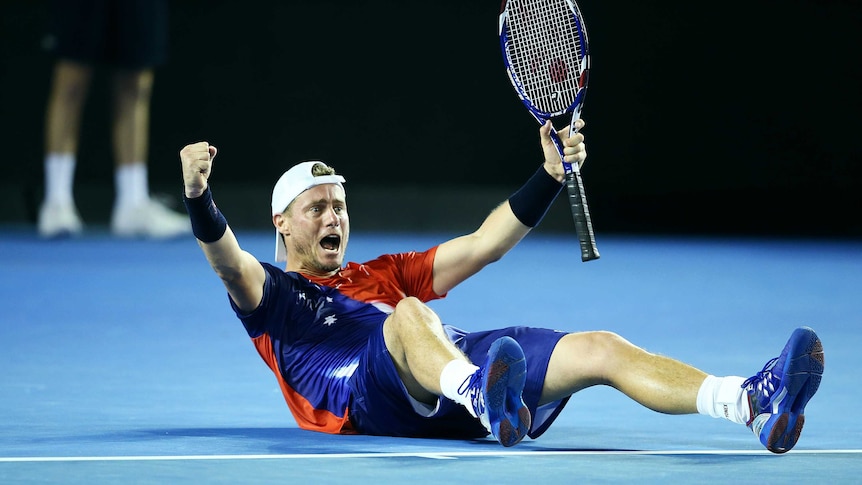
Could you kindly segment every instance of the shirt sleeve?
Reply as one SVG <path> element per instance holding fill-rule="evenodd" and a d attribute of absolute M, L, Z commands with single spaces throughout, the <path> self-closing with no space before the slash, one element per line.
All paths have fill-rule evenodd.
<path fill-rule="evenodd" d="M 388 255 L 395 270 L 395 276 L 398 280 L 399 285 L 403 288 L 406 295 L 415 297 L 425 302 L 443 298 L 447 295 L 437 295 L 433 289 L 433 268 L 434 260 L 438 245 L 423 252 L 410 252 Z"/>
<path fill-rule="evenodd" d="M 269 306 L 268 301 L 272 296 L 275 290 L 273 288 L 277 280 L 272 276 L 271 272 L 274 267 L 265 263 L 261 263 L 265 271 L 265 281 L 263 287 L 263 295 L 260 303 L 257 308 L 245 314 L 236 304 L 228 294 L 231 307 L 244 326 L 248 334 L 251 338 L 255 338 L 267 332 L 267 326 L 268 320 L 267 315 Z"/>

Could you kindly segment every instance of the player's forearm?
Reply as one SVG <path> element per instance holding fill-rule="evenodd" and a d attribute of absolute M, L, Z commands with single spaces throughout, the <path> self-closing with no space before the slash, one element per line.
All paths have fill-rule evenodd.
<path fill-rule="evenodd" d="M 254 309 L 260 301 L 265 274 L 259 262 L 250 254 L 242 250 L 234 234 L 228 225 L 226 219 L 214 203 L 211 191 L 208 186 L 200 196 L 192 198 L 184 197 L 184 202 L 190 217 L 194 234 L 210 265 L 217 275 L 222 280 L 235 302 L 242 308 L 247 310 Z"/>
<path fill-rule="evenodd" d="M 215 242 L 207 243 L 198 240 L 199 245 L 203 251 L 212 269 L 222 281 L 232 299 L 241 310 L 252 311 L 258 306 L 262 298 L 265 273 L 259 261 L 252 255 L 241 248 L 232 230 L 228 227 L 222 238 Z"/>
<path fill-rule="evenodd" d="M 240 278 L 244 262 L 244 252 L 240 247 L 238 242 L 232 230 L 228 227 L 220 239 L 212 242 L 204 242 L 199 239 L 198 243 L 212 268 L 219 277 L 226 282 L 230 281 L 234 281 Z"/>
<path fill-rule="evenodd" d="M 233 233 L 228 226 L 226 219 L 214 202 L 211 189 L 207 185 L 196 197 L 189 197 L 190 191 L 186 189 L 183 200 L 190 218 L 193 232 L 212 267 L 223 280 L 236 278 L 242 264 L 242 251 Z"/>
<path fill-rule="evenodd" d="M 510 250 L 534 227 L 541 221 L 562 188 L 561 184 L 543 168 L 539 168 L 533 176 L 517 191 L 506 201 L 495 209 L 486 219 L 476 233 L 483 242 L 481 246 L 486 255 L 489 262 L 497 261 Z"/>
<path fill-rule="evenodd" d="M 486 264 L 499 260 L 521 240 L 532 229 L 520 221 L 512 211 L 508 201 L 506 201 L 493 210 L 478 229 L 472 236 L 476 241 L 477 254 L 483 254 L 482 258 Z"/>
<path fill-rule="evenodd" d="M 448 243 L 460 272 L 472 274 L 483 267 L 500 259 L 520 241 L 533 227 L 539 223 L 562 188 L 561 184 L 546 172 L 544 168 L 539 168 L 535 174 L 516 192 L 508 199 L 495 208 L 486 218 L 477 230 L 470 234 L 456 239 Z"/>

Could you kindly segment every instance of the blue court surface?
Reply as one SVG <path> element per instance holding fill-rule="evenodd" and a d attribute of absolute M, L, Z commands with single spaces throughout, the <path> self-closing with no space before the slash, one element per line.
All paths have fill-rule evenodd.
<path fill-rule="evenodd" d="M 569 330 L 608 329 L 651 351 L 675 357 L 716 375 L 752 375 L 779 352 L 795 327 L 806 324 L 817 330 L 825 346 L 826 368 L 820 391 L 806 408 L 806 424 L 797 448 L 784 455 L 769 454 L 746 427 L 702 416 L 664 416 L 642 408 L 609 388 L 591 388 L 575 395 L 553 427 L 543 436 L 506 449 L 490 440 L 467 441 L 326 435 L 297 429 L 276 384 L 229 307 L 226 294 L 192 238 L 168 242 L 120 241 L 98 231 L 77 239 L 48 242 L 37 239 L 30 228 L 6 228 L 0 234 L 0 483 L 621 483 L 859 483 L 862 479 L 862 418 L 859 413 L 862 336 L 862 242 L 600 236 L 601 261 L 580 263 L 576 239 L 534 233 L 503 259 L 432 305 L 446 322 L 469 330 L 523 324 Z M 356 262 L 387 252 L 424 249 L 450 236 L 353 233 L 348 257 Z M 265 261 L 272 260 L 273 236 L 268 230 L 238 233 L 243 247 Z"/>

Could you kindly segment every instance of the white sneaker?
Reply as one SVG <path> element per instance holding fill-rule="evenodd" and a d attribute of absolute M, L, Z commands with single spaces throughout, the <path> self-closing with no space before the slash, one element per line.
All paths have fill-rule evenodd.
<path fill-rule="evenodd" d="M 114 208 L 111 220 L 111 228 L 113 235 L 121 237 L 144 237 L 162 239 L 177 237 L 191 233 L 191 225 L 187 216 L 170 210 L 162 203 L 150 198 L 145 202 L 136 206 Z"/>
<path fill-rule="evenodd" d="M 44 238 L 53 238 L 78 235 L 83 231 L 83 225 L 81 219 L 73 202 L 67 203 L 43 203 L 40 208 L 37 226 L 38 234 Z"/>

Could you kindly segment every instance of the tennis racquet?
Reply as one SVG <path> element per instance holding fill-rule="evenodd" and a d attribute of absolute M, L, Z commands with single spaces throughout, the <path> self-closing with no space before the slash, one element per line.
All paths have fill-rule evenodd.
<path fill-rule="evenodd" d="M 571 115 L 570 134 L 575 132 L 574 123 L 580 117 L 587 86 L 589 66 L 589 54 L 587 33 L 579 8 L 573 0 L 504 0 L 499 18 L 499 33 L 507 73 L 518 95 L 531 114 L 542 124 L 558 116 Z M 567 190 L 580 246 L 582 262 L 600 258 L 596 243 L 578 164 L 571 164 L 563 161 Z M 562 159 L 563 145 L 555 131 L 551 129 L 551 137 Z"/>

